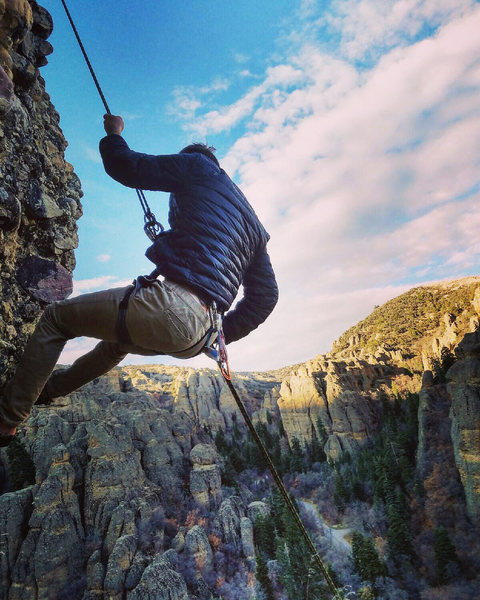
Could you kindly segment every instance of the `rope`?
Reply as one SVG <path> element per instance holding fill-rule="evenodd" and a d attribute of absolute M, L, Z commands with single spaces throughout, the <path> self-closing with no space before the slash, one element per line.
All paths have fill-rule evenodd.
<path fill-rule="evenodd" d="M 224 378 L 248 427 L 254 439 L 264 458 L 289 511 L 294 519 L 318 567 L 323 575 L 328 586 L 333 594 L 335 600 L 342 600 L 343 596 L 336 587 L 326 567 L 322 561 L 298 513 L 278 472 L 271 459 L 269 454 L 257 432 L 245 407 L 233 385 L 232 381 L 224 376 Z"/>
<path fill-rule="evenodd" d="M 150 209 L 143 190 L 137 189 L 136 190 L 144 215 L 144 230 L 147 235 L 153 242 L 159 234 L 164 231 L 163 226 L 157 222 L 155 216 Z M 108 115 L 112 114 L 108 105 L 105 97 L 83 44 L 75 24 L 65 1 L 66 0 L 61 0 L 63 6 L 86 63 L 106 111 Z"/>
<path fill-rule="evenodd" d="M 62 4 L 64 8 L 74 33 L 88 67 L 97 89 L 106 110 L 107 114 L 112 114 L 107 103 L 104 95 L 85 49 L 74 22 L 72 18 L 68 8 L 64 0 L 61 0 Z"/>

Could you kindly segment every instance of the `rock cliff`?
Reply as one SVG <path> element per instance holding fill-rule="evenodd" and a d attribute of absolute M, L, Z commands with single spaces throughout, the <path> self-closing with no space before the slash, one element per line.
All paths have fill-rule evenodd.
<path fill-rule="evenodd" d="M 35 407 L 21 436 L 35 465 L 36 479 L 34 484 L 20 491 L 0 495 L 0 597 L 10 600 L 50 598 L 82 599 L 210 598 L 212 583 L 209 578 L 218 553 L 228 546 L 231 557 L 245 560 L 253 555 L 253 527 L 245 502 L 239 496 L 222 499 L 219 460 L 211 439 L 183 410 L 171 412 L 161 407 L 154 395 L 138 390 L 123 391 L 125 374 L 118 370 L 66 398 L 57 399 L 50 407 Z"/>
<path fill-rule="evenodd" d="M 323 428 L 328 437 L 325 448 L 329 458 L 336 459 L 342 452 L 353 451 L 377 432 L 382 412 L 382 401 L 394 398 L 398 392 L 419 392 L 423 370 L 433 368 L 440 363 L 443 351 L 453 352 L 465 334 L 478 329 L 480 310 L 480 277 L 470 278 L 415 288 L 377 308 L 369 317 L 345 333 L 333 346 L 331 353 L 319 356 L 296 368 L 282 380 L 277 403 L 284 427 L 290 442 L 295 437 L 304 443 L 311 442 L 314 429 L 321 440 Z"/>
<path fill-rule="evenodd" d="M 64 298 L 72 291 L 72 272 L 75 263 L 73 250 L 78 245 L 76 221 L 81 215 L 81 186 L 70 164 L 65 161 L 64 153 L 67 143 L 59 126 L 59 116 L 50 101 L 40 69 L 47 61 L 46 56 L 52 52 L 52 47 L 47 40 L 53 28 L 52 20 L 48 12 L 33 0 L 0 0 L 0 350 L 0 387 L 4 384 L 25 344 L 45 303 Z"/>
<path fill-rule="evenodd" d="M 448 390 L 452 400 L 450 412 L 451 426 L 451 435 L 456 464 L 464 489 L 468 513 L 474 519 L 478 519 L 480 512 L 480 331 L 476 329 L 475 333 L 467 334 L 457 348 L 456 353 L 459 360 L 449 369 L 447 376 L 450 380 Z"/>

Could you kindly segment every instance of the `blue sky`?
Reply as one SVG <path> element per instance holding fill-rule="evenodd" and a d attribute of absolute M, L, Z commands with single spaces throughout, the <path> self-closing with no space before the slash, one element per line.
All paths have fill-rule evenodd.
<path fill-rule="evenodd" d="M 269 249 L 280 285 L 280 302 L 269 320 L 248 338 L 230 346 L 231 365 L 237 370 L 274 368 L 302 361 L 329 350 L 334 339 L 379 304 L 419 283 L 478 274 L 480 214 L 477 207 L 480 193 L 480 5 L 474 0 L 313 0 L 149 2 L 140 6 L 124 0 L 94 2 L 76 0 L 69 6 L 113 112 L 125 116 L 125 138 L 135 150 L 160 154 L 174 152 L 192 140 L 215 144 L 222 165 L 239 183 L 271 234 Z M 56 50 L 42 71 L 69 145 L 66 155 L 82 181 L 84 214 L 79 223 L 80 242 L 74 276 L 76 293 L 118 285 L 152 268 L 143 254 L 148 242 L 142 231 L 142 217 L 134 191 L 125 189 L 105 176 L 97 151 L 104 110 L 58 0 L 42 3 L 54 17 L 55 29 L 50 40 Z M 157 217 L 166 222 L 167 195 L 148 193 L 148 200 Z M 88 348 L 90 340 L 71 341 L 62 359 L 66 363 Z M 181 363 L 196 366 L 210 364 L 201 358 Z M 129 357 L 126 362 L 144 362 L 144 357 Z"/>

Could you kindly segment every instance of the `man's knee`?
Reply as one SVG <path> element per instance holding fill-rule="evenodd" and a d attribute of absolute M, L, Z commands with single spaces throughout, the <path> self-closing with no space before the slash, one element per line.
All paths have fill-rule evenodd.
<path fill-rule="evenodd" d="M 71 332 L 67 329 L 62 321 L 62 317 L 61 315 L 63 307 L 64 306 L 62 302 L 53 302 L 48 305 L 44 311 L 41 320 L 48 323 L 58 330 L 66 339 L 71 339 L 75 337 Z"/>

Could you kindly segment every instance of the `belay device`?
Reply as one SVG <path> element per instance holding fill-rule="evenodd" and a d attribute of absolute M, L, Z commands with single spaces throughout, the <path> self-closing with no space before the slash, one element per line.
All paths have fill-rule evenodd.
<path fill-rule="evenodd" d="M 212 325 L 212 328 L 202 352 L 212 359 L 216 362 L 224 378 L 229 381 L 231 380 L 231 375 L 229 366 L 225 340 L 222 327 L 222 316 L 217 310 L 215 301 L 209 308 Z"/>

